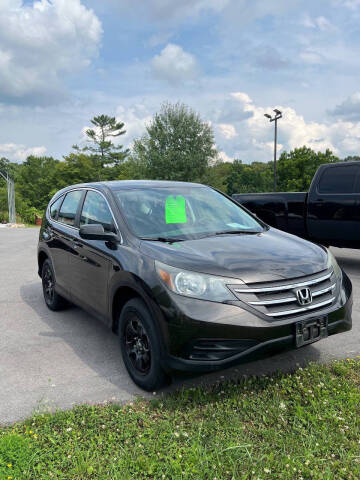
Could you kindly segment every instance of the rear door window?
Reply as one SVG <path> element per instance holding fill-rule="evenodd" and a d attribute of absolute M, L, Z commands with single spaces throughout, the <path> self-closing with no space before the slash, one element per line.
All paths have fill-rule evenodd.
<path fill-rule="evenodd" d="M 105 232 L 111 232 L 116 233 L 114 222 L 111 212 L 107 203 L 105 199 L 101 194 L 94 191 L 89 190 L 86 195 L 81 214 L 80 221 L 81 226 L 89 224 L 101 224 L 103 227 Z"/>
<path fill-rule="evenodd" d="M 66 224 L 70 226 L 74 226 L 75 224 L 76 215 L 79 203 L 83 192 L 80 190 L 76 190 L 68 193 L 65 198 L 61 206 L 60 211 L 58 215 L 58 221 Z"/>
<path fill-rule="evenodd" d="M 348 166 L 340 166 L 330 167 L 325 170 L 322 175 L 320 179 L 319 186 L 319 192 L 321 193 L 330 194 L 353 193 L 354 189 L 355 181 L 357 174 L 359 170 L 359 166 L 355 165 L 350 165 Z"/>

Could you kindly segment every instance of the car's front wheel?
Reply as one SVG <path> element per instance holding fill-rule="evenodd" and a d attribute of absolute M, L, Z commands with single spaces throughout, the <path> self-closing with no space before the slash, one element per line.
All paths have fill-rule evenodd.
<path fill-rule="evenodd" d="M 131 377 L 136 384 L 145 390 L 152 391 L 162 387 L 167 383 L 169 379 L 162 367 L 161 360 L 161 349 L 159 337 L 148 309 L 141 299 L 135 298 L 126 303 L 121 312 L 119 320 L 119 338 L 122 355 L 125 365 Z"/>
<path fill-rule="evenodd" d="M 51 261 L 48 259 L 46 259 L 43 264 L 42 269 L 42 282 L 44 299 L 47 306 L 51 310 L 55 311 L 63 309 L 66 305 L 66 300 L 58 294 L 55 290 L 55 286 L 56 282 L 54 270 Z"/>

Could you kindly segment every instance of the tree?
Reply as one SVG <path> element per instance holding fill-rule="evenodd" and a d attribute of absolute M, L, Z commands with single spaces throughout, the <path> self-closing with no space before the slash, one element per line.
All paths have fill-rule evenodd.
<path fill-rule="evenodd" d="M 17 164 L 10 162 L 7 158 L 3 157 L 1 157 L 0 160 L 0 170 L 3 174 L 7 174 L 6 173 L 11 177 L 13 178 L 17 169 Z M 2 178 L 1 175 L 0 178 Z"/>
<path fill-rule="evenodd" d="M 279 190 L 286 191 L 304 191 L 308 190 L 313 177 L 319 166 L 325 163 L 331 163 L 338 162 L 339 158 L 334 155 L 328 148 L 325 153 L 320 152 L 316 152 L 310 148 L 304 146 L 291 151 L 282 153 L 278 162 L 278 178 Z"/>
<path fill-rule="evenodd" d="M 251 164 L 243 164 L 241 160 L 234 160 L 226 180 L 227 190 L 228 194 L 231 195 L 235 193 L 249 193 L 270 191 L 272 187 L 272 162 L 266 163 L 258 162 L 254 162 Z"/>
<path fill-rule="evenodd" d="M 205 173 L 207 168 L 217 157 L 212 129 L 208 123 L 203 122 L 197 113 L 185 105 L 178 103 L 174 104 L 164 103 L 161 108 L 160 112 L 155 115 L 151 123 L 147 126 L 145 135 L 139 139 L 135 140 L 133 148 L 133 161 L 143 168 L 147 178 L 184 181 L 200 181 Z"/>
<path fill-rule="evenodd" d="M 99 171 L 99 166 L 92 156 L 80 152 L 78 153 L 71 153 L 64 157 L 64 161 L 59 163 L 56 167 L 57 188 L 61 188 L 69 185 L 81 183 L 92 182 L 104 178 L 104 171 L 107 168 L 101 168 L 102 172 Z"/>
<path fill-rule="evenodd" d="M 97 164 L 98 171 L 106 166 L 116 166 L 122 163 L 128 155 L 129 151 L 128 149 L 124 150 L 122 145 L 115 145 L 111 140 L 125 134 L 124 126 L 124 122 L 118 122 L 115 117 L 111 117 L 106 115 L 99 115 L 90 120 L 94 127 L 85 131 L 88 140 L 92 145 L 81 148 L 75 144 L 73 147 L 77 152 L 89 152 L 94 164 Z"/>
<path fill-rule="evenodd" d="M 18 167 L 15 180 L 16 194 L 17 196 L 20 191 L 22 197 L 28 205 L 37 209 L 42 210 L 46 208 L 46 206 L 52 195 L 59 187 L 59 179 L 56 174 L 56 166 L 61 162 L 51 157 L 43 157 L 29 156 L 23 164 Z"/>
<path fill-rule="evenodd" d="M 202 178 L 202 183 L 209 185 L 222 191 L 227 192 L 227 180 L 230 174 L 232 167 L 232 162 L 225 162 L 219 159 L 215 163 L 211 165 L 207 168 L 206 172 Z"/>
<path fill-rule="evenodd" d="M 356 161 L 360 161 L 360 156 L 356 155 L 352 156 L 348 156 L 342 160 L 345 162 Z"/>

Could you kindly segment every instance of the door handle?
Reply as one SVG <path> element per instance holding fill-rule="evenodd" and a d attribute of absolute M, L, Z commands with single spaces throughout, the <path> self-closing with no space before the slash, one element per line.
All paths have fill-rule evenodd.
<path fill-rule="evenodd" d="M 324 202 L 324 199 L 323 198 L 319 198 L 315 201 L 318 202 Z"/>

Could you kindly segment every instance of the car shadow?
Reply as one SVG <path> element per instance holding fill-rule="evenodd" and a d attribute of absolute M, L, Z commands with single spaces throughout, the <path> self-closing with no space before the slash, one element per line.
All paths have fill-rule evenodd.
<path fill-rule="evenodd" d="M 48 337 L 52 343 L 63 342 L 72 349 L 79 361 L 79 365 L 69 365 L 69 369 L 74 368 L 74 380 L 81 375 L 81 371 L 76 371 L 76 367 L 81 368 L 84 363 L 87 375 L 90 369 L 99 377 L 115 385 L 125 399 L 135 396 L 145 396 L 146 393 L 135 385 L 128 375 L 122 360 L 119 348 L 117 336 L 101 322 L 76 306 L 71 305 L 63 310 L 55 312 L 49 310 L 44 302 L 42 292 L 41 281 L 35 283 L 25 284 L 19 289 L 22 299 L 35 313 L 44 325 L 45 329 L 37 334 L 41 337 Z M 82 403 L 86 403 L 85 397 Z"/>
<path fill-rule="evenodd" d="M 108 328 L 95 318 L 79 308 L 72 306 L 65 310 L 58 312 L 49 311 L 42 298 L 41 282 L 37 282 L 21 286 L 21 296 L 24 302 L 30 306 L 38 316 L 48 327 L 38 335 L 65 342 L 72 349 L 77 357 L 99 376 L 111 382 L 120 392 L 126 392 L 132 396 L 146 396 L 150 395 L 140 389 L 133 383 L 128 375 L 120 355 L 117 337 Z M 315 345 L 310 345 L 301 349 L 275 352 L 265 357 L 260 355 L 251 361 L 229 368 L 206 374 L 192 374 L 176 372 L 172 376 L 172 385 L 162 390 L 163 394 L 184 388 L 196 386 L 209 385 L 222 381 L 232 379 L 236 380 L 245 376 L 272 374 L 276 372 L 289 372 L 295 370 L 299 367 L 318 360 L 321 355 Z M 79 375 L 75 370 L 74 375 Z"/>

